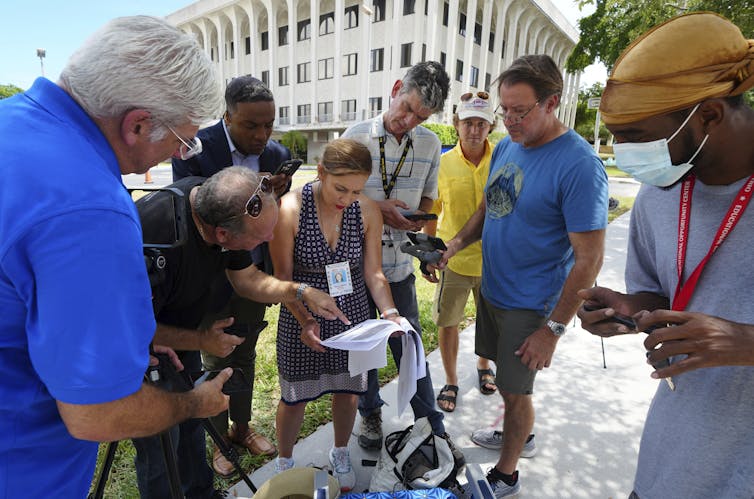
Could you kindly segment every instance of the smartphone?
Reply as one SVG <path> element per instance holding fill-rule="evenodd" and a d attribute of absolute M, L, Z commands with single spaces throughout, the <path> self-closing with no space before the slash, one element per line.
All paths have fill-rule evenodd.
<path fill-rule="evenodd" d="M 285 160 L 287 161 L 282 162 L 274 172 L 273 175 L 284 174 L 288 176 L 292 176 L 302 164 L 303 160 L 298 159 Z"/>
<path fill-rule="evenodd" d="M 617 313 L 614 313 L 614 315 L 603 320 L 609 322 L 614 322 L 625 326 L 633 330 L 638 330 L 635 321 L 629 316 Z M 657 325 L 653 325 L 640 332 L 648 334 L 662 326 Z M 598 310 L 603 307 L 589 307 L 585 305 L 584 306 L 585 311 L 593 311 Z"/>
<path fill-rule="evenodd" d="M 268 322 L 263 320 L 263 321 L 245 328 L 239 328 L 234 325 L 229 326 L 231 327 L 223 328 L 225 333 L 245 338 L 252 337 L 259 334 L 268 326 Z"/>
<path fill-rule="evenodd" d="M 429 213 L 407 213 L 402 215 L 407 219 L 412 221 L 427 220 L 437 220 L 437 215 Z"/>

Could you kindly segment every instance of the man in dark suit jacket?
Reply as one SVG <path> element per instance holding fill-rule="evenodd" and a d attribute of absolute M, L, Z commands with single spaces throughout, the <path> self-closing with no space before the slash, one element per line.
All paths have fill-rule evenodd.
<path fill-rule="evenodd" d="M 255 171 L 273 173 L 282 162 L 291 158 L 290 151 L 279 143 L 269 140 L 273 127 L 276 111 L 272 92 L 259 80 L 248 75 L 232 79 L 225 91 L 226 111 L 221 121 L 198 132 L 203 148 L 202 153 L 188 160 L 172 159 L 174 181 L 187 176 L 210 176 L 224 168 L 234 165 L 245 166 Z M 258 455 L 275 455 L 276 447 L 250 426 L 255 360 L 255 347 L 259 333 L 255 328 L 264 318 L 265 305 L 241 298 L 234 293 L 224 276 L 213 284 L 214 312 L 206 316 L 203 322 L 207 326 L 219 318 L 234 317 L 234 324 L 227 330 L 247 339 L 227 357 L 221 359 L 203 351 L 204 369 L 215 370 L 230 366 L 243 369 L 252 389 L 247 393 L 232 394 L 230 398 L 229 415 L 234 424 L 228 429 L 228 413 L 222 413 L 211 420 L 214 425 L 229 441 L 245 447 L 252 453 Z M 272 274 L 272 268 L 266 242 L 251 253 L 256 266 Z M 233 467 L 215 446 L 213 457 L 213 469 L 221 476 L 232 475 Z M 290 187 L 290 175 L 271 175 L 273 187 L 279 197 Z"/>

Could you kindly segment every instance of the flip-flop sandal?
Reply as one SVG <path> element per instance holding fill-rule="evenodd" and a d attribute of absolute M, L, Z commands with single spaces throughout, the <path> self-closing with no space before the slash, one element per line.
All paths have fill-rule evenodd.
<path fill-rule="evenodd" d="M 477 367 L 479 389 L 482 394 L 486 395 L 490 395 L 496 392 L 497 388 L 495 384 L 495 372 L 491 369 L 478 369 Z M 488 387 L 492 384 L 492 388 Z"/>
<path fill-rule="evenodd" d="M 440 391 L 437 397 L 438 407 L 442 410 L 446 412 L 452 412 L 456 409 L 456 404 L 459 387 L 455 385 L 445 385 Z M 452 404 L 452 407 L 444 407 L 439 403 L 442 401 Z M 453 395 L 448 395 L 448 393 L 453 393 Z"/>

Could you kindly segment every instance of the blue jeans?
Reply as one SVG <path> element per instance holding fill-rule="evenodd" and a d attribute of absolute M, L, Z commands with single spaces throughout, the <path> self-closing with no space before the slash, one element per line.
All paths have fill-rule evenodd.
<path fill-rule="evenodd" d="M 442 414 L 435 407 L 435 397 L 428 364 L 426 368 L 427 375 L 417 381 L 417 390 L 410 402 L 414 415 L 415 420 L 423 417 L 427 417 L 433 429 L 433 433 L 439 435 L 445 433 Z M 415 286 L 415 276 L 412 274 L 402 281 L 390 283 L 391 290 L 394 302 L 400 314 L 408 320 L 418 334 L 422 335 Z M 379 394 L 379 383 L 377 370 L 369 370 L 368 375 L 368 381 L 367 392 L 359 397 L 359 411 L 362 417 L 370 415 L 379 409 L 384 403 Z M 402 355 L 402 346 L 400 338 L 390 338 L 388 342 L 395 363 L 399 368 Z"/>
<path fill-rule="evenodd" d="M 176 456 L 181 486 L 186 499 L 205 499 L 211 497 L 214 491 L 213 482 L 213 473 L 207 463 L 205 433 L 200 419 L 190 419 L 170 429 L 172 447 Z M 171 497 L 170 487 L 159 435 L 132 440 L 137 453 L 134 459 L 136 469 L 138 489 L 142 499 L 165 499 Z M 201 361 L 198 352 L 184 352 L 179 356 L 188 372 L 201 370 Z"/>

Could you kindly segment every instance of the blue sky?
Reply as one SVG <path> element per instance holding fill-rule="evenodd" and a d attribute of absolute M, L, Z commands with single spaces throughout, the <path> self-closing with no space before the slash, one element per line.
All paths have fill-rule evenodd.
<path fill-rule="evenodd" d="M 0 84 L 13 84 L 25 89 L 31 86 L 35 78 L 41 74 L 40 60 L 36 54 L 37 48 L 44 48 L 46 52 L 44 63 L 45 76 L 55 81 L 72 52 L 91 34 L 109 20 L 118 16 L 142 14 L 164 16 L 189 4 L 192 0 L 65 0 L 25 0 L 11 0 L 4 3 L 0 17 Z M 574 25 L 583 14 L 579 12 L 573 0 L 551 0 Z M 589 67 L 581 83 L 604 79 L 604 68 Z"/>

